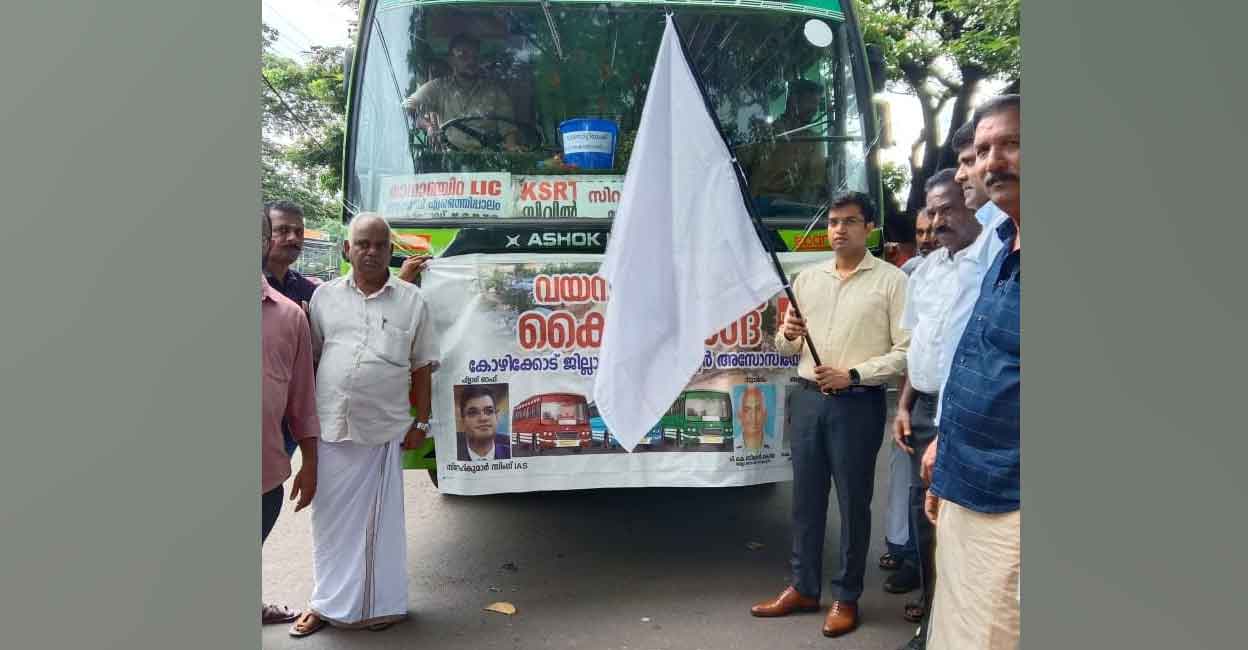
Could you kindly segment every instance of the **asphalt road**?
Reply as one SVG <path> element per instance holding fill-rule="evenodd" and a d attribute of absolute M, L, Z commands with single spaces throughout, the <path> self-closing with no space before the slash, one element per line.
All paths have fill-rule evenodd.
<path fill-rule="evenodd" d="M 900 616 L 904 602 L 915 595 L 888 595 L 880 586 L 887 575 L 875 565 L 883 549 L 884 497 L 888 476 L 887 438 L 877 463 L 871 551 L 861 607 L 864 622 L 856 632 L 835 640 L 820 635 L 823 614 L 800 614 L 781 619 L 755 619 L 747 613 L 751 603 L 776 594 L 788 583 L 790 484 L 718 489 L 620 489 L 464 497 L 438 494 L 423 471 L 405 472 L 411 620 L 381 632 L 325 629 L 306 639 L 289 638 L 285 624 L 263 628 L 263 648 L 339 649 L 354 648 L 592 649 L 615 650 L 824 648 L 897 650 L 915 630 Z M 263 550 L 263 595 L 267 601 L 303 607 L 312 587 L 310 512 L 293 513 L 289 501 Z M 830 576 L 838 565 L 839 518 L 833 497 L 829 514 L 825 567 Z M 518 610 L 513 617 L 482 610 L 495 601 L 510 601 Z"/>

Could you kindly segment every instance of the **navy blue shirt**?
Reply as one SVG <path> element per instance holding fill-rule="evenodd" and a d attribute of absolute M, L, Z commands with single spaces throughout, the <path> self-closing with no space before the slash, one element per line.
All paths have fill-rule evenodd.
<path fill-rule="evenodd" d="M 971 510 L 983 513 L 1004 513 L 1020 509 L 1020 426 L 1021 348 L 1020 306 L 1021 288 L 1021 250 L 1012 251 L 1016 228 L 1012 220 L 1007 220 L 995 232 L 1006 243 L 985 275 L 979 296 L 955 354 L 943 397 L 936 464 L 930 488 L 934 494 Z"/>
<path fill-rule="evenodd" d="M 288 269 L 284 276 L 281 284 L 277 283 L 275 277 L 266 270 L 264 275 L 270 286 L 297 304 L 307 300 L 309 303 L 317 286 L 296 271 Z"/>
<path fill-rule="evenodd" d="M 316 287 L 312 282 L 296 271 L 288 269 L 280 285 L 275 281 L 275 277 L 265 269 L 264 276 L 269 285 L 299 306 L 303 302 L 310 302 Z M 297 446 L 291 433 L 287 419 L 283 416 L 282 423 L 282 428 L 287 454 L 292 455 Z"/>

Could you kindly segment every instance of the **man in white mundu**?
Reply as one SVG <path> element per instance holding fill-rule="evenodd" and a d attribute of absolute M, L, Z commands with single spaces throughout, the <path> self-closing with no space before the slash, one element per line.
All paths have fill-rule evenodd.
<path fill-rule="evenodd" d="M 352 273 L 320 286 L 309 303 L 314 357 L 319 361 L 316 384 L 318 414 L 324 424 L 318 447 L 318 495 L 312 518 L 314 546 L 314 589 L 307 612 L 290 628 L 291 636 L 308 636 L 330 623 L 336 627 L 383 629 L 407 617 L 406 543 L 402 483 L 401 451 L 421 445 L 428 430 L 428 386 L 435 355 L 431 316 L 418 288 L 390 274 L 388 265 L 392 252 L 390 228 L 381 216 L 361 213 L 353 221 L 343 251 L 352 264 Z M 417 417 L 412 417 L 411 395 L 422 397 L 415 402 Z"/>

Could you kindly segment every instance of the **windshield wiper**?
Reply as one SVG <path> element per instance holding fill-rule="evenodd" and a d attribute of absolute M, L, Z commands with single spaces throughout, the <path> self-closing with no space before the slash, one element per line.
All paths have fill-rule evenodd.
<path fill-rule="evenodd" d="M 551 34 L 557 55 L 560 61 L 565 59 L 561 44 L 561 40 L 552 13 L 551 13 L 549 0 L 541 0 L 541 5 L 546 18 L 549 30 Z"/>

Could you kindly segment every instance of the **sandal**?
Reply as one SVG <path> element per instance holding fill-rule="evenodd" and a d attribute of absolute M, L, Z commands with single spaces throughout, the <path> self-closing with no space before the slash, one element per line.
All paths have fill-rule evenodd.
<path fill-rule="evenodd" d="M 913 600 L 906 603 L 904 607 L 903 618 L 907 621 L 913 623 L 920 623 L 926 612 L 926 608 L 922 600 Z"/>
<path fill-rule="evenodd" d="M 314 612 L 309 611 L 303 613 L 289 630 L 289 635 L 296 638 L 309 636 L 320 630 L 326 625 L 326 621 Z M 311 618 L 314 622 L 308 623 Z"/>
<path fill-rule="evenodd" d="M 889 571 L 893 571 L 896 570 L 902 566 L 904 560 L 903 556 L 891 553 L 886 553 L 879 558 L 879 568 Z"/>
<path fill-rule="evenodd" d="M 299 618 L 299 612 L 292 610 L 285 606 L 266 604 L 262 606 L 262 625 L 279 624 L 292 622 Z"/>

